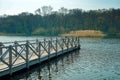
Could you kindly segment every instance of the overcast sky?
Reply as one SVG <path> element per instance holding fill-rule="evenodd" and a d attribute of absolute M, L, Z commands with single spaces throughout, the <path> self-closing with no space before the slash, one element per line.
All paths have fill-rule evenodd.
<path fill-rule="evenodd" d="M 34 13 L 35 10 L 39 8 L 41 8 L 41 6 L 49 6 L 49 5 L 53 7 L 54 8 L 52 9 L 57 11 L 59 8 L 64 7 L 69 9 L 78 8 L 85 10 L 90 10 L 90 9 L 94 10 L 97 9 L 101 9 L 106 8 L 104 9 L 115 8 L 120 8 L 120 0 L 0 0 L 0 15 L 7 14 L 12 15 L 17 14 L 23 12 L 29 12 Z"/>

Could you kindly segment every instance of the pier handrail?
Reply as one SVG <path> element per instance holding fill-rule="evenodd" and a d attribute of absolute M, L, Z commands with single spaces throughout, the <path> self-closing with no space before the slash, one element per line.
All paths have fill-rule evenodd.
<path fill-rule="evenodd" d="M 75 47 L 80 46 L 79 42 L 79 38 L 75 37 L 68 37 L 66 38 L 59 38 L 59 39 L 57 38 L 53 39 L 51 38 L 47 40 L 48 39 L 43 39 L 42 41 L 38 39 L 34 40 L 19 41 L 11 42 L 10 41 L 10 45 L 7 45 L 7 46 L 3 44 L 9 44 L 9 42 L 5 43 L 2 43 L 2 45 L 0 45 L 0 72 L 5 70 L 8 69 L 11 71 L 12 69 L 13 68 L 22 64 L 26 64 L 26 67 L 29 68 L 29 62 L 33 60 L 37 59 L 41 60 L 42 57 L 48 57 L 48 59 L 50 55 L 54 53 L 56 53 L 57 56 L 57 52 L 60 51 L 67 50 L 67 49 Z"/>

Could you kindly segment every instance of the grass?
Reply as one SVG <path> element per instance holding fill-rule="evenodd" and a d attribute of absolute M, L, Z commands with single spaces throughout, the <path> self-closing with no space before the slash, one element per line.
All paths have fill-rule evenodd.
<path fill-rule="evenodd" d="M 0 31 L 0 36 L 7 35 L 6 33 L 1 33 Z"/>
<path fill-rule="evenodd" d="M 71 31 L 71 32 L 66 34 L 62 34 L 62 36 L 66 36 L 77 37 L 105 37 L 107 35 L 105 34 L 101 31 L 97 30 L 79 30 L 77 31 Z"/>

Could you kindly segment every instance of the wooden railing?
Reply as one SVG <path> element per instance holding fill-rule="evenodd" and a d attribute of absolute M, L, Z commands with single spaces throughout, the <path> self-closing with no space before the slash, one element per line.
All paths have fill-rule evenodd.
<path fill-rule="evenodd" d="M 25 64 L 26 64 L 26 67 L 29 68 L 29 62 L 33 60 L 38 59 L 40 63 L 40 60 L 44 57 L 48 57 L 48 60 L 51 54 L 56 54 L 57 57 L 58 52 L 61 51 L 68 50 L 72 48 L 80 46 L 79 39 L 80 38 L 76 38 L 72 37 L 70 38 L 59 38 L 51 39 L 53 38 L 47 39 L 43 39 L 42 41 L 38 39 L 36 40 L 19 41 L 12 42 L 0 43 L 0 72 L 1 72 L 8 69 L 11 71 L 12 69 L 13 68 L 20 65 Z"/>

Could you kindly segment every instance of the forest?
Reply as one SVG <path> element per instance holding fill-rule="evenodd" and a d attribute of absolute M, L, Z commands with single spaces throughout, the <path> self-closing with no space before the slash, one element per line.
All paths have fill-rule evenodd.
<path fill-rule="evenodd" d="M 21 35 L 26 35 L 28 36 L 33 35 L 50 36 L 57 36 L 61 34 L 68 33 L 71 31 L 80 30 L 99 30 L 103 32 L 109 36 L 120 36 L 120 9 L 113 9 L 115 8 L 107 9 L 89 10 L 86 11 L 81 9 L 75 8 L 77 9 L 69 9 L 62 7 L 57 11 L 53 11 L 53 8 L 50 6 L 44 6 L 40 8 L 39 8 L 34 11 L 34 13 L 24 12 L 21 13 L 17 15 L 4 15 L 0 16 L 0 35 L 8 34 Z"/>

